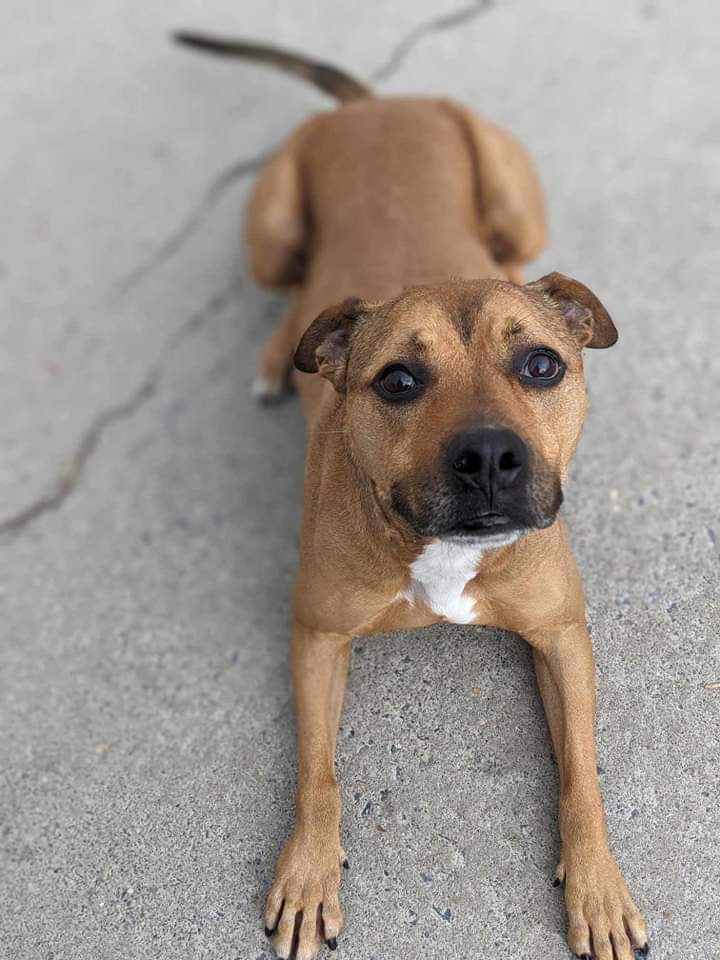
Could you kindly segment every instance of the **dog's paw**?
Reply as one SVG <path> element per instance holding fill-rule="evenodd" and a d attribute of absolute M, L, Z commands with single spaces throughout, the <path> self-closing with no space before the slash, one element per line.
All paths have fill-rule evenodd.
<path fill-rule="evenodd" d="M 252 385 L 252 396 L 258 403 L 268 405 L 276 403 L 282 400 L 288 391 L 287 385 L 280 381 L 275 381 L 263 376 L 256 376 Z"/>
<path fill-rule="evenodd" d="M 649 949 L 646 925 L 630 895 L 617 865 L 608 850 L 595 851 L 579 850 L 574 855 L 562 860 L 558 866 L 555 876 L 556 883 L 564 882 L 568 922 L 568 943 L 571 950 L 583 960 L 631 960 L 647 956 Z"/>
<path fill-rule="evenodd" d="M 336 950 L 338 936 L 343 925 L 343 917 L 339 901 L 340 874 L 341 866 L 347 867 L 347 858 L 335 838 L 331 840 L 308 836 L 296 831 L 290 837 L 278 861 L 272 886 L 267 898 L 265 914 L 265 930 L 279 958 L 288 958 L 292 955 L 297 960 L 311 960 L 316 957 L 325 942 L 330 950 Z"/>

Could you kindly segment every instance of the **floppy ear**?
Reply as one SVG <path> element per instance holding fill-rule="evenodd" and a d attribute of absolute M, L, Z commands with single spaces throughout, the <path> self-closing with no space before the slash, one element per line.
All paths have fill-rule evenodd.
<path fill-rule="evenodd" d="M 305 256 L 308 239 L 306 204 L 298 157 L 299 143 L 295 135 L 263 166 L 255 181 L 249 201 L 245 233 L 249 270 L 256 282 L 269 287 L 286 287 L 301 282 L 305 269 Z"/>
<path fill-rule="evenodd" d="M 617 331 L 607 310 L 591 290 L 578 281 L 561 273 L 553 272 L 525 286 L 532 290 L 536 290 L 549 298 L 564 318 L 570 331 L 578 338 L 582 346 L 593 348 L 606 348 L 612 346 L 618 339 Z"/>
<path fill-rule="evenodd" d="M 368 307 L 367 303 L 359 298 L 348 298 L 341 303 L 326 309 L 314 320 L 301 339 L 294 355 L 294 364 L 297 369 L 306 373 L 318 372 L 332 383 L 338 392 L 344 392 L 347 362 L 353 329 Z"/>

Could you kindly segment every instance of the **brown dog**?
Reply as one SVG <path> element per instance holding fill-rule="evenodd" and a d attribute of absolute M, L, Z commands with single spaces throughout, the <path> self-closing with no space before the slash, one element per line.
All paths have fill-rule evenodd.
<path fill-rule="evenodd" d="M 331 68 L 263 48 L 183 35 L 184 43 L 281 64 L 350 102 L 307 121 L 265 167 L 254 186 L 247 231 L 251 271 L 260 283 L 293 288 L 290 304 L 260 363 L 259 394 L 277 394 L 287 379 L 296 342 L 294 379 L 308 415 L 309 435 L 299 573 L 295 589 L 291 652 L 299 757 L 295 827 L 280 857 L 267 901 L 266 924 L 279 957 L 313 958 L 325 939 L 333 950 L 343 922 L 338 896 L 344 853 L 340 844 L 340 799 L 334 768 L 336 738 L 353 637 L 397 627 L 417 627 L 442 621 L 493 625 L 518 632 L 533 648 L 538 681 L 559 766 L 561 855 L 556 878 L 565 884 L 569 945 L 576 954 L 601 960 L 629 960 L 648 951 L 646 929 L 609 850 L 596 768 L 594 740 L 594 661 L 585 623 L 582 587 L 558 512 L 565 475 L 587 411 L 581 349 L 612 346 L 617 334 L 606 309 L 583 284 L 557 273 L 520 286 L 518 266 L 541 250 L 545 234 L 541 193 L 528 156 L 512 138 L 459 105 L 439 100 L 374 99 L 359 83 Z"/>

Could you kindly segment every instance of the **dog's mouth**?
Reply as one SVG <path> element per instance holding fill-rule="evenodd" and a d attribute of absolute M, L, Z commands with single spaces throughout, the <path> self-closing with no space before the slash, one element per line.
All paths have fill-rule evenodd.
<path fill-rule="evenodd" d="M 498 531 L 499 528 L 507 528 L 516 524 L 505 514 L 492 511 L 487 511 L 465 519 L 457 525 L 458 532 L 480 532 L 487 530 Z"/>
<path fill-rule="evenodd" d="M 460 520 L 449 530 L 447 535 L 453 539 L 494 540 L 500 540 L 515 539 L 522 531 L 523 525 L 505 514 L 493 511 L 488 511 Z"/>
<path fill-rule="evenodd" d="M 538 474 L 533 485 L 526 484 L 518 491 L 502 491 L 503 495 L 493 498 L 495 502 L 488 503 L 488 498 L 480 495 L 470 496 L 465 491 L 462 496 L 438 483 L 413 487 L 398 482 L 392 486 L 390 508 L 419 536 L 481 542 L 488 547 L 493 543 L 511 542 L 531 528 L 546 528 L 553 523 L 562 499 L 561 485 L 550 473 L 543 475 Z"/>

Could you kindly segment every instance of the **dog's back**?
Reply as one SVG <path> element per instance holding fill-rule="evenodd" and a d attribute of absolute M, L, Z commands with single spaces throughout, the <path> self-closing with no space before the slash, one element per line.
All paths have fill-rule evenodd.
<path fill-rule="evenodd" d="M 340 101 L 340 109 L 318 114 L 301 126 L 260 174 L 251 200 L 248 240 L 251 271 L 259 282 L 277 287 L 322 281 L 329 266 L 337 282 L 326 303 L 349 292 L 373 298 L 387 296 L 411 284 L 443 279 L 450 275 L 515 277 L 519 265 L 539 253 L 545 238 L 542 194 L 528 155 L 513 138 L 456 103 L 437 99 L 377 99 L 366 85 L 339 68 L 278 47 L 181 30 L 173 35 L 176 41 L 203 52 L 263 63 L 308 81 Z M 353 290 L 342 288 L 347 276 Z"/>
<path fill-rule="evenodd" d="M 332 295 L 352 293 L 373 299 L 387 297 L 410 284 L 445 278 L 449 275 L 505 274 L 494 266 L 483 243 L 483 230 L 476 208 L 476 180 L 472 148 L 461 120 L 450 105 L 436 100 L 367 99 L 353 101 L 332 112 L 318 115 L 305 126 L 298 139 L 297 156 L 304 172 L 305 200 L 312 231 L 313 255 L 307 278 L 324 284 L 324 273 L 331 270 L 339 286 Z M 353 289 L 343 288 L 346 279 Z"/>
<path fill-rule="evenodd" d="M 356 99 L 333 111 L 318 114 L 301 126 L 258 178 L 251 206 L 248 235 L 251 268 L 257 280 L 275 286 L 302 281 L 321 284 L 324 304 L 351 293 L 373 299 L 387 297 L 410 284 L 431 282 L 449 277 L 508 276 L 503 264 L 521 262 L 536 253 L 544 238 L 540 194 L 524 151 L 510 138 L 461 107 L 440 99 Z"/>

